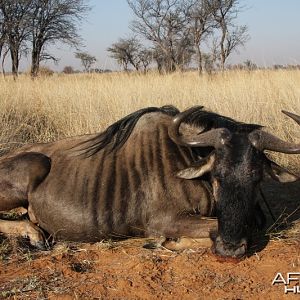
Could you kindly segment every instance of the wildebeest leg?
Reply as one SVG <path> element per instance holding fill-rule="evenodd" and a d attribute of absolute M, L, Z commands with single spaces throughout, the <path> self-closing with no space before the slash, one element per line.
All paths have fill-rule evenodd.
<path fill-rule="evenodd" d="M 200 238 L 198 239 L 186 237 L 183 237 L 176 240 L 167 240 L 162 243 L 162 246 L 170 250 L 181 250 L 195 248 L 208 248 L 212 246 L 212 240 L 209 238 Z"/>
<path fill-rule="evenodd" d="M 163 246 L 171 250 L 179 250 L 188 248 L 201 247 L 210 247 L 212 242 L 210 237 L 212 233 L 217 231 L 217 219 L 199 217 L 195 216 L 187 216 L 183 217 L 179 217 L 166 225 L 166 220 L 162 220 L 154 223 L 151 231 L 156 235 L 162 236 L 166 238 L 161 244 Z M 155 228 L 160 228 L 156 231 Z M 172 240 L 168 240 L 169 237 Z"/>
<path fill-rule="evenodd" d="M 33 153 L 28 152 L 7 158 L 2 159 L 0 162 L 0 211 L 8 211 L 15 208 L 22 207 L 27 208 L 28 210 L 30 221 L 20 221 L 0 220 L 0 232 L 6 234 L 19 235 L 29 237 L 31 244 L 40 248 L 42 248 L 43 242 L 44 241 L 43 232 L 36 225 L 32 224 L 37 222 L 31 208 L 29 198 L 30 193 L 33 193 L 36 187 L 45 179 L 49 172 L 51 167 L 50 159 L 46 156 L 40 153 Z"/>
<path fill-rule="evenodd" d="M 41 229 L 29 221 L 16 221 L 0 220 L 0 232 L 5 233 L 3 234 L 18 236 L 27 237 L 30 239 L 30 243 L 34 246 L 40 249 L 45 249 L 44 244 L 44 235 Z"/>
<path fill-rule="evenodd" d="M 196 238 L 184 237 L 173 239 L 169 239 L 165 237 L 160 237 L 159 239 L 155 239 L 154 237 L 152 241 L 147 242 L 143 247 L 147 249 L 156 249 L 162 247 L 166 248 L 170 250 L 175 250 L 175 251 L 187 249 L 198 248 L 208 248 L 212 246 L 212 242 L 211 238 Z"/>
<path fill-rule="evenodd" d="M 32 223 L 37 224 L 38 222 L 34 213 L 31 205 L 29 205 L 28 208 L 28 210 L 27 210 L 29 218 Z"/>

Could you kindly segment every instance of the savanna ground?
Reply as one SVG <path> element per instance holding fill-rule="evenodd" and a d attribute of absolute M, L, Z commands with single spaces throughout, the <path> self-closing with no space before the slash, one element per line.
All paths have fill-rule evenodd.
<path fill-rule="evenodd" d="M 23 299 L 205 299 L 280 299 L 294 295 L 284 295 L 283 286 L 271 286 L 275 273 L 300 272 L 300 225 L 297 221 L 300 216 L 300 182 L 283 185 L 269 181 L 263 184 L 265 196 L 276 218 L 275 226 L 265 205 L 261 203 L 269 219 L 265 235 L 256 236 L 248 257 L 241 261 L 222 261 L 211 254 L 210 249 L 199 248 L 177 252 L 171 252 L 165 249 L 150 250 L 142 248 L 146 240 L 132 239 L 121 242 L 104 241 L 94 244 L 57 243 L 48 251 L 38 251 L 31 248 L 26 240 L 0 236 L 0 298 Z M 234 71 L 199 77 L 196 73 L 179 73 L 168 75 L 149 74 L 145 76 L 135 74 L 57 75 L 32 81 L 24 75 L 15 82 L 10 78 L 0 79 L 0 150 L 2 154 L 25 143 L 57 140 L 63 137 L 100 131 L 123 116 L 142 107 L 172 104 L 182 109 L 195 105 L 203 105 L 212 110 L 245 122 L 255 122 L 266 126 L 267 130 L 286 140 L 300 140 L 300 128 L 280 112 L 282 108 L 300 114 L 300 71 Z M 275 161 L 300 174 L 300 155 L 282 155 L 269 153 Z M 10 218 L 16 217 L 16 213 L 9 213 Z"/>

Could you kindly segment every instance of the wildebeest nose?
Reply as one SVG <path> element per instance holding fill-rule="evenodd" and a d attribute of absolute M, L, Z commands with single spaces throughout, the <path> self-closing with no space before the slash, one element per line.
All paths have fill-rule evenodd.
<path fill-rule="evenodd" d="M 221 237 L 217 237 L 215 241 L 215 244 L 213 248 L 213 252 L 217 255 L 224 257 L 238 258 L 242 258 L 246 254 L 247 250 L 247 242 L 244 238 L 237 244 L 228 243 L 223 241 Z"/>
<path fill-rule="evenodd" d="M 242 257 L 246 254 L 247 249 L 247 245 L 248 244 L 244 243 L 234 251 L 234 255 L 233 256 L 237 258 L 241 258 Z"/>

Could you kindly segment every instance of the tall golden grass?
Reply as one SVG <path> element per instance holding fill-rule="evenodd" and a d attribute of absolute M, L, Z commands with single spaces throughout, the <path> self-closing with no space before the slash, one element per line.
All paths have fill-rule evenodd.
<path fill-rule="evenodd" d="M 281 108 L 290 111 L 300 114 L 300 71 L 294 70 L 258 70 L 256 71 L 231 71 L 210 75 L 199 76 L 196 72 L 191 72 L 162 75 L 151 73 L 147 75 L 118 73 L 100 74 L 55 75 L 51 77 L 39 78 L 33 81 L 27 76 L 22 76 L 16 81 L 9 77 L 0 79 L 0 112 L 1 128 L 0 137 L 1 143 L 0 148 L 2 152 L 29 142 L 51 141 L 68 136 L 101 131 L 108 125 L 129 113 L 146 106 L 160 106 L 171 103 L 181 109 L 196 105 L 202 105 L 211 110 L 245 122 L 255 122 L 266 126 L 267 130 L 286 140 L 293 141 L 300 139 L 300 127 L 281 113 Z M 281 155 L 275 154 L 276 161 L 300 171 L 300 155 Z"/>

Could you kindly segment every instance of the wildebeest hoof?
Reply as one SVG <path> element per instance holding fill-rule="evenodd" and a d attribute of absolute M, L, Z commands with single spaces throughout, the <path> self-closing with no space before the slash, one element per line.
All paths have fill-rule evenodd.
<path fill-rule="evenodd" d="M 163 243 L 167 240 L 166 239 L 165 237 L 162 237 L 157 240 L 153 240 L 146 242 L 143 246 L 143 248 L 152 250 L 162 248 Z"/>
<path fill-rule="evenodd" d="M 46 250 L 45 240 L 45 236 L 44 233 L 41 228 L 40 228 L 29 221 L 25 222 L 25 234 L 23 234 L 23 236 L 28 237 L 30 241 L 30 244 L 40 250 Z"/>
<path fill-rule="evenodd" d="M 212 243 L 212 242 L 210 238 L 197 238 L 197 239 L 186 237 L 182 237 L 180 238 L 161 238 L 160 240 L 156 241 L 151 241 L 143 245 L 143 248 L 150 249 L 157 249 L 161 248 L 166 249 L 173 251 L 178 251 L 187 249 L 198 248 L 207 248 L 211 247 Z"/>
<path fill-rule="evenodd" d="M 155 242 L 155 241 L 153 242 L 148 242 L 143 245 L 143 248 L 152 250 L 157 249 L 161 247 L 161 243 Z"/>
<path fill-rule="evenodd" d="M 47 248 L 44 242 L 40 241 L 36 241 L 38 242 L 31 242 L 31 245 L 38 249 L 38 250 L 45 251 L 47 250 Z"/>
<path fill-rule="evenodd" d="M 200 248 L 207 248 L 211 247 L 212 243 L 211 239 L 209 238 L 197 238 L 181 237 L 181 238 L 170 240 L 170 239 L 165 241 L 162 245 L 164 247 L 170 250 L 174 251 L 178 251 L 187 249 Z"/>

